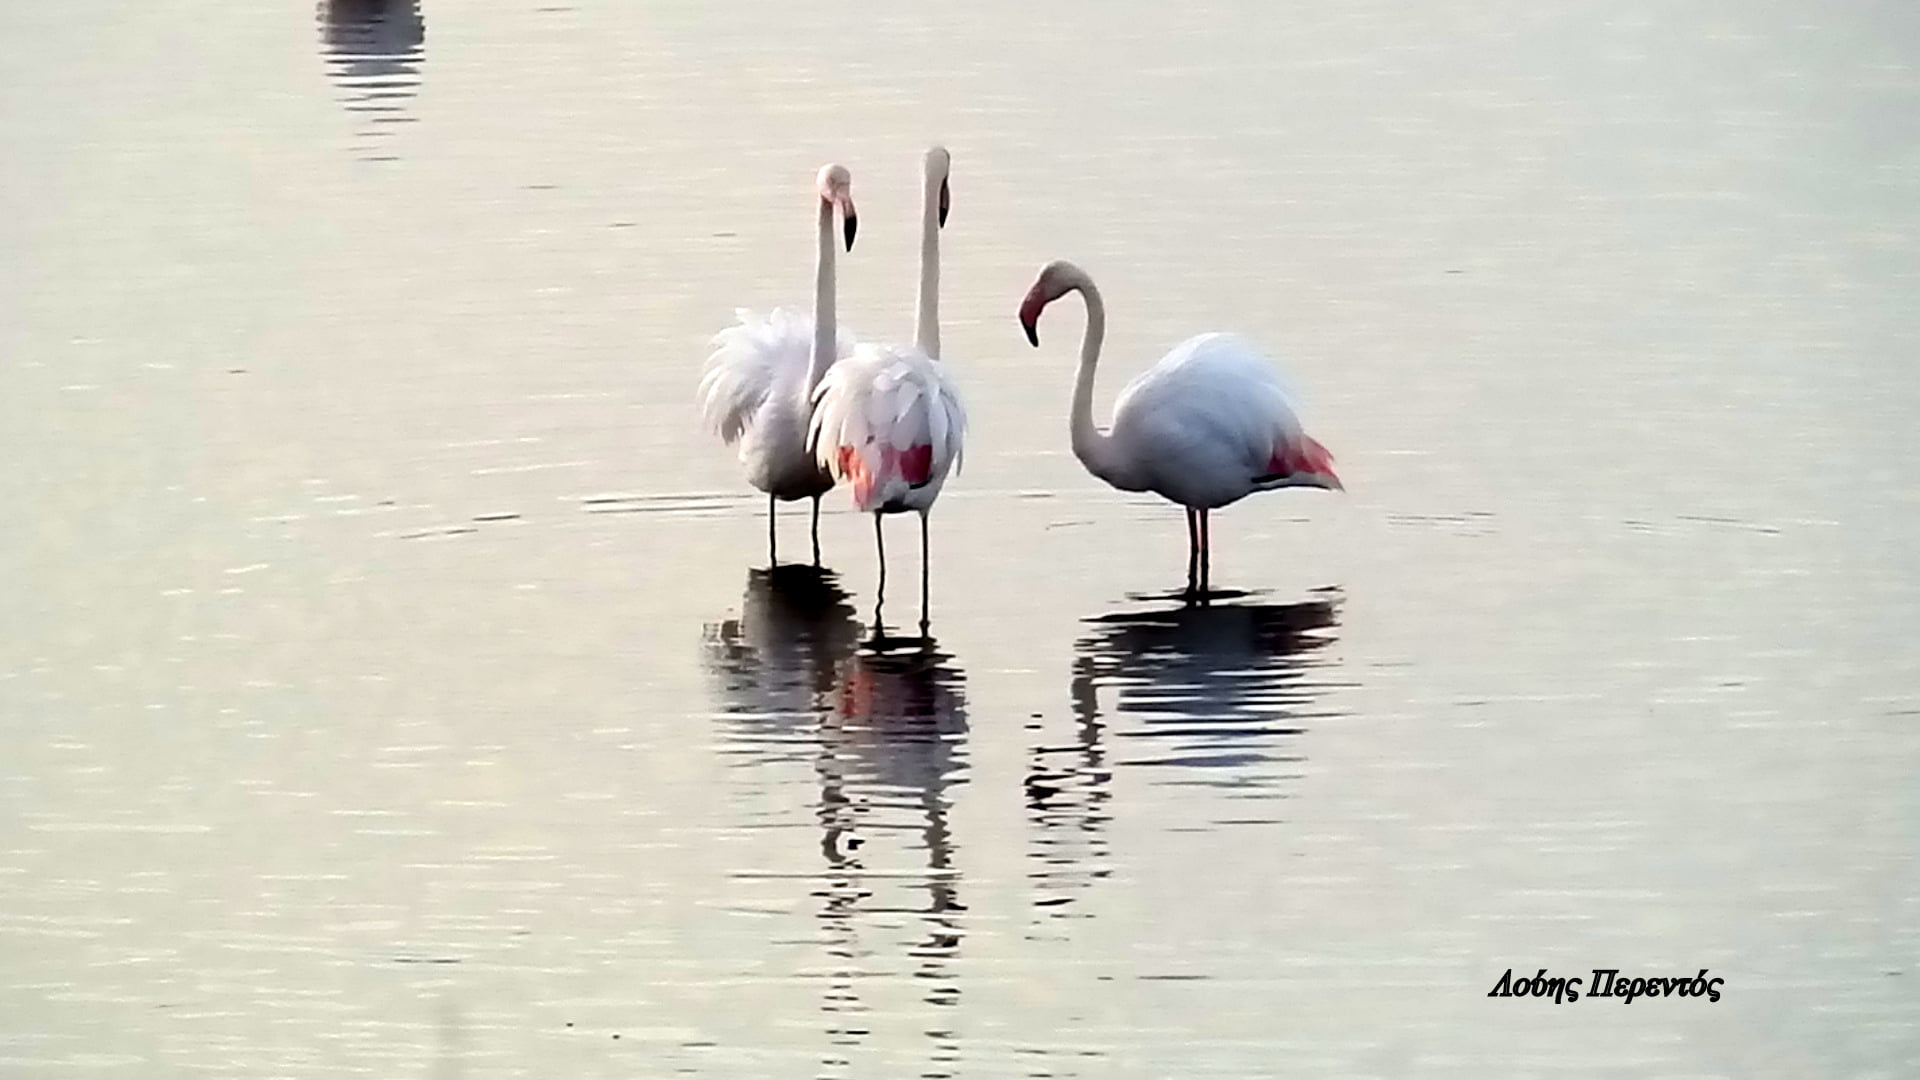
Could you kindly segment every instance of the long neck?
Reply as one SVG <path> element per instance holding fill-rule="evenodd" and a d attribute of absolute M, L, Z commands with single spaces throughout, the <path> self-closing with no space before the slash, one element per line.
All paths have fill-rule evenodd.
<path fill-rule="evenodd" d="M 922 236 L 920 259 L 920 277 L 917 299 L 916 347 L 928 356 L 937 359 L 940 355 L 938 296 L 940 275 L 939 258 L 938 181 L 930 181 L 924 185 Z"/>
<path fill-rule="evenodd" d="M 1095 475 L 1123 488 L 1122 480 L 1127 470 L 1123 456 L 1110 435 L 1100 432 L 1095 426 L 1092 414 L 1094 378 L 1105 329 L 1104 303 L 1096 286 L 1089 279 L 1075 287 L 1082 293 L 1086 308 L 1086 324 L 1070 414 L 1071 445 L 1076 457 Z"/>
<path fill-rule="evenodd" d="M 814 315 L 814 337 L 805 389 L 808 401 L 827 369 L 837 358 L 835 267 L 834 206 L 829 200 L 821 199 L 819 209 L 817 264 Z"/>

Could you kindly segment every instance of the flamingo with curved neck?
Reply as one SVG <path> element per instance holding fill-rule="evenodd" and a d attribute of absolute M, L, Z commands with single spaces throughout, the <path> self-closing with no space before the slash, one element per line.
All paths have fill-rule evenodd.
<path fill-rule="evenodd" d="M 1072 291 L 1081 293 L 1088 313 L 1069 416 L 1072 451 L 1090 473 L 1122 491 L 1150 490 L 1186 508 L 1189 531 L 1188 597 L 1204 600 L 1208 596 L 1210 553 L 1208 513 L 1255 492 L 1292 486 L 1343 490 L 1325 448 L 1306 434 L 1295 414 L 1292 397 L 1269 362 L 1246 342 L 1227 334 L 1202 334 L 1179 344 L 1150 369 L 1126 384 L 1115 403 L 1112 423 L 1105 433 L 1096 428 L 1092 413 L 1094 379 L 1105 332 L 1105 303 L 1087 273 L 1070 262 L 1054 261 L 1043 268 L 1019 308 L 1019 319 L 1031 344 L 1039 346 L 1037 324 L 1044 307 Z"/>

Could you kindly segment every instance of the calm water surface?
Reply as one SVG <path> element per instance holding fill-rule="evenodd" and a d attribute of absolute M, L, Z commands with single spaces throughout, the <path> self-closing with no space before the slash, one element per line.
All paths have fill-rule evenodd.
<path fill-rule="evenodd" d="M 1919 19 L 1903 5 L 1223 4 L 734 5 L 330 0 L 317 6 L 80 1 L 0 10 L 0 433 L 7 603 L 0 619 L 0 1073 L 10 1077 L 1907 1076 L 1920 1069 L 1920 432 Z M 864 227 L 842 270 L 843 320 L 868 334 L 909 334 L 919 153 L 937 138 L 956 159 L 945 278 L 946 348 L 974 418 L 965 466 L 934 513 L 933 641 L 862 651 L 876 601 L 869 525 L 835 499 L 822 527 L 830 571 L 766 570 L 763 511 L 691 405 L 705 340 L 736 307 L 808 302 L 814 168 L 847 163 Z M 1216 518 L 1214 578 L 1240 595 L 1184 610 L 1181 514 L 1093 482 L 1065 449 L 1078 305 L 1060 305 L 1030 350 L 1012 311 L 1039 264 L 1070 256 L 1100 279 L 1112 313 L 1100 403 L 1174 341 L 1206 328 L 1243 331 L 1283 358 L 1350 492 L 1263 495 Z M 1722 1001 L 1488 1000 L 1507 969 L 1723 976 Z M 908 522 L 894 523 L 896 583 L 917 571 Z M 788 508 L 787 551 L 804 547 L 804 514 Z"/>

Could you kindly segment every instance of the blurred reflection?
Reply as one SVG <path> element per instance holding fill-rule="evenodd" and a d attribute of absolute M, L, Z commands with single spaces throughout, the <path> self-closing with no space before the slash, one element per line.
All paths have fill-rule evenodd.
<path fill-rule="evenodd" d="M 863 630 L 833 573 L 808 567 L 781 566 L 775 571 L 751 570 L 740 616 L 707 628 L 707 654 L 723 716 L 742 729 L 732 743 L 743 767 L 765 768 L 779 762 L 810 761 L 818 797 L 813 809 L 821 871 L 812 893 L 828 958 L 822 1005 L 828 1040 L 838 1054 L 822 1063 L 830 1070 L 851 1067 L 850 1049 L 863 1044 L 887 1018 L 869 1000 L 906 991 L 941 1015 L 897 1020 L 932 1043 L 921 1077 L 951 1076 L 958 1063 L 958 1035 L 947 1016 L 961 996 L 954 962 L 964 936 L 964 908 L 949 819 L 952 787 L 964 782 L 966 721 L 963 673 L 930 639 L 884 639 L 857 649 Z M 899 957 L 907 958 L 909 982 L 903 987 L 882 977 L 900 970 Z"/>
<path fill-rule="evenodd" d="M 346 92 L 346 109 L 363 116 L 365 123 L 358 134 L 365 138 L 383 138 L 392 135 L 392 126 L 412 122 L 404 106 L 417 92 L 420 81 L 419 68 L 424 58 L 425 28 L 418 0 L 322 0 L 316 12 L 329 76 Z"/>
<path fill-rule="evenodd" d="M 750 570 L 740 616 L 707 628 L 707 653 L 722 711 L 753 725 L 752 737 L 735 744 L 741 752 L 762 760 L 809 760 L 813 754 L 820 714 L 828 707 L 828 693 L 834 688 L 840 662 L 851 653 L 862 632 L 849 599 L 832 572 L 808 566 L 784 565 L 775 568 Z"/>
<path fill-rule="evenodd" d="M 1072 917 L 1074 894 L 1109 875 L 1109 848 L 1105 833 L 1109 812 L 1111 770 L 1105 726 L 1100 718 L 1093 678 L 1081 673 L 1085 658 L 1076 658 L 1076 675 L 1070 688 L 1075 726 L 1070 739 L 1031 746 L 1024 795 L 1034 829 L 1028 876 L 1034 887 L 1034 906 L 1054 918 Z"/>
<path fill-rule="evenodd" d="M 1314 676 L 1337 622 L 1338 593 L 1329 590 L 1312 600 L 1288 605 L 1218 604 L 1110 614 L 1089 620 L 1092 629 L 1077 643 L 1070 690 L 1075 726 L 1070 738 L 1039 743 L 1030 750 L 1026 797 L 1034 838 L 1030 857 L 1038 907 L 1055 917 L 1071 915 L 1075 895 L 1110 873 L 1107 834 L 1115 770 L 1140 769 L 1154 787 L 1209 790 L 1203 822 L 1188 823 L 1170 806 L 1156 817 L 1164 828 L 1212 828 L 1235 824 L 1268 823 L 1257 808 L 1222 814 L 1219 801 L 1280 799 L 1300 757 L 1293 746 L 1324 684 Z M 1102 711 L 1102 691 L 1111 704 Z"/>
<path fill-rule="evenodd" d="M 855 982 L 860 971 L 874 966 L 870 958 L 895 951 L 861 939 L 907 920 L 908 936 L 895 942 L 913 962 L 912 978 L 924 981 L 921 999 L 929 1005 L 947 1008 L 959 1003 L 960 989 L 953 967 L 964 933 L 960 883 L 949 822 L 950 787 L 964 781 L 966 720 L 961 671 L 929 641 L 887 651 L 862 650 L 843 663 L 831 711 L 822 718 L 819 759 L 821 852 L 826 864 L 820 917 L 837 964 L 825 1010 L 835 1019 L 830 1033 L 840 1045 L 856 1045 L 869 1028 Z M 920 1026 L 932 1043 L 932 1057 L 922 1076 L 949 1076 L 958 1060 L 958 1037 L 950 1021 L 939 1017 Z"/>

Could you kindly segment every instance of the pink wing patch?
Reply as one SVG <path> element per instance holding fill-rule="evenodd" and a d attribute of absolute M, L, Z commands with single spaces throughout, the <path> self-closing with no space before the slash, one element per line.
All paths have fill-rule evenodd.
<path fill-rule="evenodd" d="M 879 447 L 879 469 L 870 470 L 866 457 L 855 447 L 844 445 L 837 448 L 838 475 L 851 481 L 855 506 L 862 511 L 874 509 L 877 501 L 876 495 L 894 499 L 903 493 L 896 491 L 888 492 L 896 478 L 914 489 L 931 480 L 932 448 L 929 444 L 916 445 L 903 452 L 882 443 Z"/>
<path fill-rule="evenodd" d="M 855 506 L 864 510 L 868 507 L 876 478 L 867 468 L 864 460 L 855 447 L 844 445 L 838 447 L 838 473 L 852 482 Z"/>
<path fill-rule="evenodd" d="M 927 483 L 931 477 L 932 449 L 931 444 L 919 444 L 911 447 L 904 452 L 897 455 L 899 472 L 911 487 L 919 487 Z M 888 448 L 888 455 L 892 456 L 895 452 Z"/>
<path fill-rule="evenodd" d="M 1275 446 L 1264 476 L 1275 479 L 1304 474 L 1326 477 L 1336 489 L 1341 486 L 1332 466 L 1332 455 L 1317 441 L 1303 434 L 1298 444 L 1283 442 Z"/>

